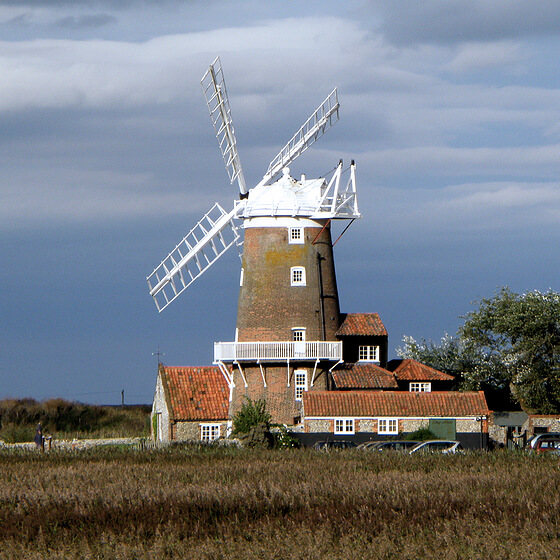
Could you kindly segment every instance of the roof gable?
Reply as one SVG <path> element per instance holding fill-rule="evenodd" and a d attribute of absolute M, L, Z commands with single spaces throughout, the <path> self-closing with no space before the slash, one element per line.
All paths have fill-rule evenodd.
<path fill-rule="evenodd" d="M 229 391 L 227 383 L 219 368 L 215 366 L 195 367 L 177 367 L 161 366 L 160 371 L 166 396 L 170 409 L 170 416 L 172 420 L 224 420 L 228 418 L 229 396 Z"/>
<path fill-rule="evenodd" d="M 376 313 L 350 313 L 341 315 L 342 323 L 336 334 L 337 337 L 350 336 L 387 336 L 387 332 L 378 314 Z"/>
<path fill-rule="evenodd" d="M 394 375 L 385 369 L 371 363 L 358 363 L 345 365 L 340 369 L 332 370 L 332 377 L 337 389 L 341 390 L 356 389 L 397 389 L 398 385 Z"/>
<path fill-rule="evenodd" d="M 398 381 L 454 381 L 454 376 L 440 371 L 412 359 L 404 359 L 393 371 Z"/>
<path fill-rule="evenodd" d="M 427 392 L 423 393 L 407 392 L 355 391 L 312 391 L 303 393 L 303 404 L 306 417 L 411 417 L 460 417 L 489 415 L 489 410 L 483 392 Z"/>

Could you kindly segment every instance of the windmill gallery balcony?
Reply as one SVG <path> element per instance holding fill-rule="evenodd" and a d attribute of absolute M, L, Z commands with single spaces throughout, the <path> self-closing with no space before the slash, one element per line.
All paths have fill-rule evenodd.
<path fill-rule="evenodd" d="M 297 342 L 287 341 L 285 342 L 214 342 L 214 363 L 221 362 L 262 362 L 267 361 L 271 362 L 278 361 L 316 361 L 320 360 L 337 361 L 342 359 L 342 342 L 324 341 Z"/>

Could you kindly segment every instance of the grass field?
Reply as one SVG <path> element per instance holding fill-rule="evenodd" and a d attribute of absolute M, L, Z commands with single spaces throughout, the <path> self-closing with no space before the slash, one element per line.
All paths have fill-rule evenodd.
<path fill-rule="evenodd" d="M 422 457 L 352 451 L 324 453 L 307 450 L 253 450 L 172 446 L 161 450 L 129 450 L 105 447 L 83 452 L 0 452 L 0 558 L 191 559 L 303 559 L 307 560 L 352 559 L 556 559 L 560 557 L 560 471 L 558 458 L 504 453 Z"/>

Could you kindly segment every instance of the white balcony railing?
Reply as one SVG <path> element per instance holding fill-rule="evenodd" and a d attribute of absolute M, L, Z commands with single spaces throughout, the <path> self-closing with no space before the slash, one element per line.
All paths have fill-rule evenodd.
<path fill-rule="evenodd" d="M 342 359 L 342 342 L 323 341 L 290 342 L 214 342 L 214 362 L 255 361 L 285 361 L 290 360 L 301 361 L 331 360 L 336 361 Z"/>

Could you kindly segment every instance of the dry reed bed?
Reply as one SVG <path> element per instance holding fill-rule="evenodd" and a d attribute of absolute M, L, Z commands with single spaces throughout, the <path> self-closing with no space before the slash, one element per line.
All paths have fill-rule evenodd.
<path fill-rule="evenodd" d="M 77 453 L 0 455 L 0 538 L 3 542 L 0 558 L 177 558 L 376 558 L 560 558 L 560 471 L 557 458 L 509 454 L 416 457 L 391 454 L 348 452 L 324 454 L 306 450 L 268 451 L 175 448 L 161 451 L 99 450 Z"/>

